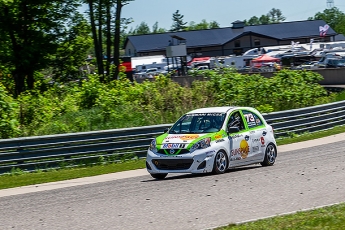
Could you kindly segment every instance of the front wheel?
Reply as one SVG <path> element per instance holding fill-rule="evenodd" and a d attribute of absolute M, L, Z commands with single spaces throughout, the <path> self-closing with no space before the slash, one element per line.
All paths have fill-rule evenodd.
<path fill-rule="evenodd" d="M 261 163 L 262 166 L 272 166 L 275 162 L 275 160 L 277 156 L 276 147 L 272 144 L 270 144 L 266 146 L 264 161 L 262 162 Z"/>
<path fill-rule="evenodd" d="M 159 173 L 157 174 L 149 174 L 154 178 L 160 180 L 164 179 L 168 174 L 166 173 L 162 174 L 164 173 Z"/>
<path fill-rule="evenodd" d="M 223 151 L 218 151 L 215 157 L 213 171 L 214 174 L 220 174 L 224 173 L 227 169 L 228 163 L 228 159 L 226 153 Z"/>

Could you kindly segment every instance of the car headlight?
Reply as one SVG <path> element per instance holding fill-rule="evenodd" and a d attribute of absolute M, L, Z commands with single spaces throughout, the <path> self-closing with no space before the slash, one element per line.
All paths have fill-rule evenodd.
<path fill-rule="evenodd" d="M 157 150 L 156 145 L 156 139 L 153 139 L 149 147 L 150 150 L 154 152 L 158 151 Z"/>
<path fill-rule="evenodd" d="M 190 152 L 192 152 L 198 149 L 204 149 L 210 147 L 211 138 L 209 137 L 207 138 L 205 138 L 201 140 L 196 143 L 191 147 Z"/>

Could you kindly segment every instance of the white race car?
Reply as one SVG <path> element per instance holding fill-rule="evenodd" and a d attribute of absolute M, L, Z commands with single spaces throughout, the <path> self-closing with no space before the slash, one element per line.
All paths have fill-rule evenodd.
<path fill-rule="evenodd" d="M 224 173 L 229 168 L 259 163 L 264 166 L 270 166 L 274 164 L 277 156 L 277 147 L 272 126 L 268 125 L 263 116 L 255 108 L 247 107 L 210 107 L 191 111 L 182 116 L 167 132 L 159 136 L 152 141 L 147 152 L 146 164 L 146 168 L 153 178 L 160 179 L 164 179 L 168 173 L 207 173 L 212 172 L 216 174 Z"/>

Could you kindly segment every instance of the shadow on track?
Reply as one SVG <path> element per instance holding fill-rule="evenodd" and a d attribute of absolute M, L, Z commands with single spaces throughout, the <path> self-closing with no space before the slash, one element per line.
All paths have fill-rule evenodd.
<path fill-rule="evenodd" d="M 151 178 L 153 179 L 147 180 L 143 180 L 140 182 L 160 182 L 172 180 L 177 180 L 181 179 L 194 178 L 204 177 L 213 176 L 218 176 L 222 175 L 222 174 L 218 174 L 218 175 L 212 173 L 208 173 L 192 174 L 191 173 L 175 175 L 174 177 L 174 173 L 170 173 L 172 174 L 168 174 L 168 177 L 162 180 Z M 239 172 L 241 171 L 254 169 L 263 167 L 260 165 L 250 165 L 248 166 L 244 166 L 236 168 L 228 169 L 224 174 L 231 173 Z"/>

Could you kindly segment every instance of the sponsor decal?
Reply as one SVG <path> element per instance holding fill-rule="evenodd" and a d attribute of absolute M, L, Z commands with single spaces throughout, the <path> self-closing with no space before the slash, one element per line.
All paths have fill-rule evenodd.
<path fill-rule="evenodd" d="M 254 134 L 256 132 L 254 131 L 250 131 L 250 134 Z"/>
<path fill-rule="evenodd" d="M 218 134 L 214 136 L 215 139 L 219 139 L 222 138 L 222 135 Z"/>
<path fill-rule="evenodd" d="M 178 138 L 182 140 L 193 140 L 199 138 L 199 135 L 197 134 L 188 134 L 184 135 L 175 135 L 166 137 L 165 140 L 174 139 L 178 139 Z"/>
<path fill-rule="evenodd" d="M 163 155 L 158 157 L 163 158 L 180 158 L 184 156 L 176 155 Z"/>
<path fill-rule="evenodd" d="M 254 122 L 248 122 L 248 126 L 251 127 L 256 126 L 256 123 Z"/>
<path fill-rule="evenodd" d="M 241 156 L 243 159 L 247 158 L 249 151 L 250 153 L 248 142 L 245 140 L 243 140 L 240 142 Z"/>
<path fill-rule="evenodd" d="M 162 149 L 182 149 L 186 147 L 186 144 L 182 144 L 174 143 L 176 144 L 170 143 L 165 143 L 167 144 L 163 144 Z"/>
<path fill-rule="evenodd" d="M 254 146 L 253 148 L 252 146 L 253 152 L 258 152 L 259 150 L 259 146 Z"/>
<path fill-rule="evenodd" d="M 238 156 L 236 157 L 235 158 L 235 159 L 239 157 L 242 159 L 248 158 L 247 157 L 250 151 L 249 148 L 248 142 L 244 140 L 243 139 L 240 143 L 240 148 L 232 150 L 231 151 L 231 156 Z"/>
<path fill-rule="evenodd" d="M 244 136 L 241 134 L 237 134 L 233 136 L 231 136 L 233 140 L 234 139 L 239 138 Z"/>
<path fill-rule="evenodd" d="M 226 114 L 224 113 L 195 113 L 191 114 L 187 114 L 186 116 L 223 116 Z"/>
<path fill-rule="evenodd" d="M 209 151 L 205 153 L 207 157 L 213 156 L 215 153 L 214 149 L 213 151 Z"/>
<path fill-rule="evenodd" d="M 261 142 L 263 148 L 265 145 L 265 141 L 264 137 L 262 137 L 260 138 Z"/>
<path fill-rule="evenodd" d="M 218 143 L 223 142 L 226 140 L 222 139 L 219 139 L 214 142 Z"/>
<path fill-rule="evenodd" d="M 259 139 L 261 138 L 252 138 L 252 142 L 254 143 L 262 141 Z"/>

